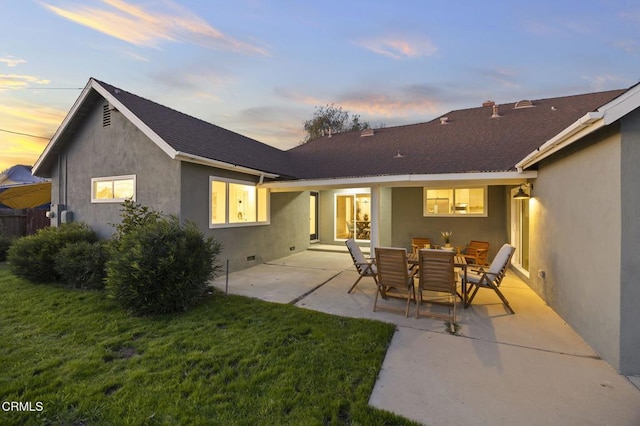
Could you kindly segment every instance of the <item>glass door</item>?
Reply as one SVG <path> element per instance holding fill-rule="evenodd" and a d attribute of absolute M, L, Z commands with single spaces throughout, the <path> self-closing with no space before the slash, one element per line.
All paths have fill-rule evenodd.
<path fill-rule="evenodd" d="M 523 272 L 528 275 L 530 266 L 529 261 L 529 199 L 517 200 L 512 198 L 516 193 L 518 188 L 511 190 L 512 209 L 511 207 L 511 239 L 512 243 L 516 248 L 512 261 L 512 265 L 519 269 Z"/>
<path fill-rule="evenodd" d="M 356 193 L 352 194 L 336 194 L 335 199 L 335 218 L 334 227 L 336 240 L 345 240 L 352 237 L 358 241 L 369 241 L 371 229 L 370 217 L 371 209 L 371 201 L 369 193 Z"/>
<path fill-rule="evenodd" d="M 310 192 L 310 240 L 313 241 L 318 240 L 318 192 Z"/>

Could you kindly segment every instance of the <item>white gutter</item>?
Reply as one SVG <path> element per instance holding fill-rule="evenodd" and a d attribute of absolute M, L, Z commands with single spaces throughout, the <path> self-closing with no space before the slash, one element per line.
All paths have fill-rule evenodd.
<path fill-rule="evenodd" d="M 554 137 L 543 144 L 535 151 L 529 154 L 522 160 L 516 164 L 516 168 L 520 172 L 547 157 L 564 148 L 587 135 L 603 127 L 607 124 L 604 118 L 606 114 L 602 111 L 589 112 Z"/>
<path fill-rule="evenodd" d="M 179 160 L 218 168 L 226 170 L 236 171 L 241 173 L 260 176 L 262 181 L 265 177 L 273 179 L 279 177 L 279 175 L 237 165 L 217 160 L 215 160 L 178 151 L 177 151 L 173 158 Z"/>
<path fill-rule="evenodd" d="M 535 179 L 538 171 L 528 171 L 520 172 L 512 171 L 510 172 L 487 172 L 465 173 L 435 174 L 416 174 L 394 175 L 318 179 L 283 181 L 263 183 L 263 187 L 278 191 L 331 188 L 367 187 L 372 185 L 381 186 L 422 186 L 426 184 L 434 186 L 455 184 L 460 185 L 474 184 L 515 185 L 526 182 L 527 179 Z"/>

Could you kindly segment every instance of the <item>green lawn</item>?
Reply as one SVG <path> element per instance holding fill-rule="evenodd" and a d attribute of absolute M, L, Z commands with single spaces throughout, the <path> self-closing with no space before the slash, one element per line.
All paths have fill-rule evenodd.
<path fill-rule="evenodd" d="M 0 397 L 5 401 L 31 402 L 33 410 L 40 401 L 44 410 L 30 412 L 0 411 L 0 424 L 247 424 L 294 424 L 298 425 L 331 424 L 391 425 L 413 423 L 386 412 L 370 408 L 367 404 L 395 326 L 373 321 L 342 318 L 285 305 L 273 304 L 241 297 L 215 294 L 199 307 L 188 313 L 171 317 L 139 318 L 128 316 L 112 301 L 99 292 L 82 291 L 47 285 L 34 285 L 14 277 L 5 266 L 0 266 Z"/>

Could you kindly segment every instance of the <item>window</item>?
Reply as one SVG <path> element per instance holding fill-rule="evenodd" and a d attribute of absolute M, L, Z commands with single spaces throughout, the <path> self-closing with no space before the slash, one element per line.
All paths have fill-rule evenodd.
<path fill-rule="evenodd" d="M 211 177 L 210 182 L 210 227 L 236 226 L 256 224 L 264 224 L 269 222 L 269 207 L 268 203 L 269 199 L 267 189 L 263 188 L 257 188 L 254 184 Z"/>
<path fill-rule="evenodd" d="M 486 187 L 477 187 L 475 188 L 424 188 L 423 193 L 423 212 L 424 216 L 487 216 Z"/>
<path fill-rule="evenodd" d="M 91 178 L 91 203 L 103 203 L 122 202 L 128 199 L 135 201 L 136 197 L 136 175 L 129 175 L 125 176 Z"/>

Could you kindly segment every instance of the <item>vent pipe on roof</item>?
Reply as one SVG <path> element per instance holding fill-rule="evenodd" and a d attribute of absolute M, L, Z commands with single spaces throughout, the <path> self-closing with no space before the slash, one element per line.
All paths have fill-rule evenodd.
<path fill-rule="evenodd" d="M 494 104 L 493 107 L 492 112 L 492 114 L 491 118 L 497 118 L 501 117 L 498 111 L 498 106 Z"/>
<path fill-rule="evenodd" d="M 448 117 L 440 117 L 440 124 L 448 124 L 449 122 L 449 121 Z"/>

